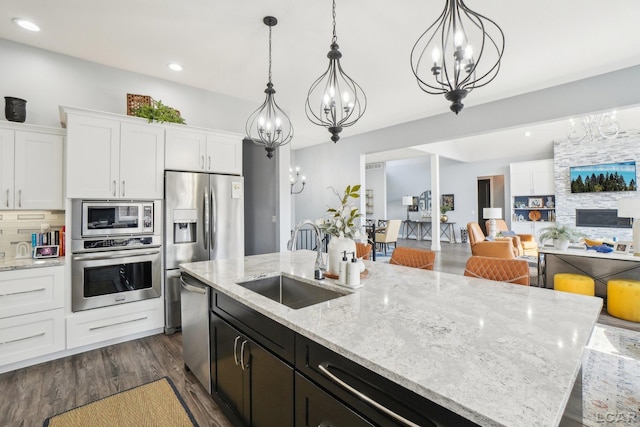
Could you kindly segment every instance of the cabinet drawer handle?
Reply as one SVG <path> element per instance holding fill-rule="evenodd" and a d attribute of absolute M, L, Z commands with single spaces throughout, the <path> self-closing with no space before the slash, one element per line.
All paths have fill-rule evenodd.
<path fill-rule="evenodd" d="M 18 206 L 21 207 L 22 207 L 22 199 L 21 194 L 22 196 L 22 190 L 20 190 L 22 189 L 18 190 Z"/>
<path fill-rule="evenodd" d="M 211 165 L 212 159 L 211 161 L 211 156 L 208 156 L 208 170 L 211 170 Z"/>
<path fill-rule="evenodd" d="M 35 335 L 19 338 L 3 342 L 0 342 L 0 345 L 8 344 L 16 342 L 24 341 L 30 339 L 39 337 L 45 335 L 45 332 L 41 332 L 41 333 Z"/>
<path fill-rule="evenodd" d="M 237 344 L 239 340 L 242 337 L 238 336 L 237 336 L 234 341 L 234 350 L 233 348 L 234 361 L 236 366 L 240 364 L 239 363 L 237 357 Z"/>
<path fill-rule="evenodd" d="M 204 170 L 205 168 L 205 157 L 203 154 L 201 157 L 201 169 Z"/>
<path fill-rule="evenodd" d="M 6 206 L 8 209 L 9 205 L 9 199 L 10 191 L 8 188 L 6 191 Z"/>
<path fill-rule="evenodd" d="M 144 316 L 144 317 L 134 319 L 120 322 L 107 325 L 100 326 L 89 328 L 89 331 L 92 331 L 110 327 L 115 326 L 123 325 L 124 324 L 131 323 L 143 320 L 147 320 L 148 316 Z"/>
<path fill-rule="evenodd" d="M 122 197 L 126 196 L 125 195 L 125 180 L 122 180 Z"/>
<path fill-rule="evenodd" d="M 113 195 L 115 198 L 116 194 L 116 186 L 117 188 L 116 180 L 113 180 Z"/>
<path fill-rule="evenodd" d="M 31 290 L 23 291 L 16 292 L 4 294 L 0 294 L 0 297 L 10 296 L 15 295 L 26 294 L 31 293 L 40 292 L 45 290 L 45 288 L 38 288 L 40 289 L 35 289 Z"/>
<path fill-rule="evenodd" d="M 420 426 L 407 419 L 384 406 L 377 402 L 358 390 L 348 384 L 333 374 L 328 369 L 328 365 L 326 362 L 318 365 L 318 369 L 326 376 L 334 382 L 348 391 L 360 399 L 393 418 L 398 421 L 412 427 L 420 427 Z"/>
<path fill-rule="evenodd" d="M 249 365 L 248 363 L 245 367 L 244 359 L 244 356 L 245 346 L 247 343 L 246 339 L 245 341 L 243 341 L 241 346 L 240 361 L 241 367 L 243 371 L 250 366 Z"/>

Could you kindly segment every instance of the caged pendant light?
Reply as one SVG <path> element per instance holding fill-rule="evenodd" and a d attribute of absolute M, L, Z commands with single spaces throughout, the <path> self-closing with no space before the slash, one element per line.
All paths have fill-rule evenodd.
<path fill-rule="evenodd" d="M 272 27 L 277 24 L 277 19 L 271 16 L 267 16 L 262 20 L 269 28 L 269 67 L 267 88 L 264 91 L 266 94 L 265 100 L 261 106 L 251 114 L 246 124 L 246 135 L 254 144 L 263 146 L 267 152 L 267 157 L 271 159 L 276 148 L 290 142 L 293 137 L 293 127 L 289 118 L 285 112 L 278 105 L 273 94 L 277 93 L 273 87 L 271 67 L 271 44 Z"/>
<path fill-rule="evenodd" d="M 333 34 L 330 49 L 327 55 L 329 59 L 329 65 L 327 69 L 310 87 L 306 101 L 305 109 L 308 119 L 314 124 L 326 127 L 332 135 L 331 140 L 337 142 L 340 138 L 340 133 L 344 128 L 352 125 L 360 119 L 366 110 L 366 96 L 360 86 L 343 71 L 340 62 L 342 55 L 337 44 L 336 25 L 336 2 L 332 1 L 332 16 Z"/>
<path fill-rule="evenodd" d="M 420 37 L 412 49 L 410 58 L 412 70 L 421 89 L 430 94 L 444 94 L 446 99 L 452 103 L 450 109 L 457 114 L 464 108 L 462 101 L 471 90 L 484 86 L 492 81 L 497 75 L 504 50 L 504 34 L 495 22 L 469 9 L 462 0 L 446 0 L 445 8 L 440 16 Z"/>

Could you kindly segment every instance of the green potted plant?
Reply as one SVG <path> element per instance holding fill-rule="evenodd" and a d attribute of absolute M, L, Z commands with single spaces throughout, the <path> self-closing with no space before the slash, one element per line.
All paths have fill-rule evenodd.
<path fill-rule="evenodd" d="M 586 235 L 570 227 L 557 224 L 553 226 L 544 228 L 540 230 L 539 241 L 544 244 L 545 240 L 552 240 L 555 249 L 566 250 L 570 242 L 577 242 Z"/>
<path fill-rule="evenodd" d="M 179 111 L 162 103 L 161 100 L 156 101 L 151 99 L 151 103 L 142 105 L 132 111 L 132 114 L 137 117 L 147 118 L 149 122 L 156 121 L 161 123 L 168 122 L 173 123 L 186 124 L 184 119 L 180 115 Z"/>
<path fill-rule="evenodd" d="M 446 223 L 448 220 L 448 216 L 445 214 L 451 210 L 451 209 L 449 205 L 444 205 L 444 204 L 440 206 L 441 213 L 441 217 L 440 219 L 442 223 Z"/>

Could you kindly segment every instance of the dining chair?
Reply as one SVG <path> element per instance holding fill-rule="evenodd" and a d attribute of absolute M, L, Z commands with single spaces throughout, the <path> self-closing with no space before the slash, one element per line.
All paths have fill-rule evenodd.
<path fill-rule="evenodd" d="M 364 260 L 369 260 L 372 248 L 372 245 L 368 243 L 364 243 L 356 242 L 356 256 L 357 258 L 361 258 Z"/>
<path fill-rule="evenodd" d="M 389 263 L 392 264 L 399 265 L 428 270 L 433 270 L 436 252 L 424 249 L 404 247 L 397 247 L 393 252 Z"/>
<path fill-rule="evenodd" d="M 375 237 L 376 244 L 380 244 L 384 249 L 385 256 L 386 255 L 389 243 L 393 243 L 395 248 L 399 233 L 402 220 L 387 220 L 387 225 L 384 229 L 380 231 L 376 230 Z"/>
<path fill-rule="evenodd" d="M 528 286 L 530 285 L 530 275 L 528 263 L 524 260 L 478 256 L 471 256 L 467 261 L 464 273 L 464 276 L 480 278 Z"/>

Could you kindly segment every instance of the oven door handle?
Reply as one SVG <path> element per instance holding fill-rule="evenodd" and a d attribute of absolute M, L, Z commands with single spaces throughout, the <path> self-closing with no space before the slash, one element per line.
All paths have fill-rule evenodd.
<path fill-rule="evenodd" d="M 125 254 L 107 255 L 89 255 L 79 256 L 73 257 L 73 261 L 101 260 L 124 258 L 138 256 L 155 255 L 160 254 L 160 251 L 151 251 L 147 252 L 134 252 L 136 253 L 129 252 Z"/>

